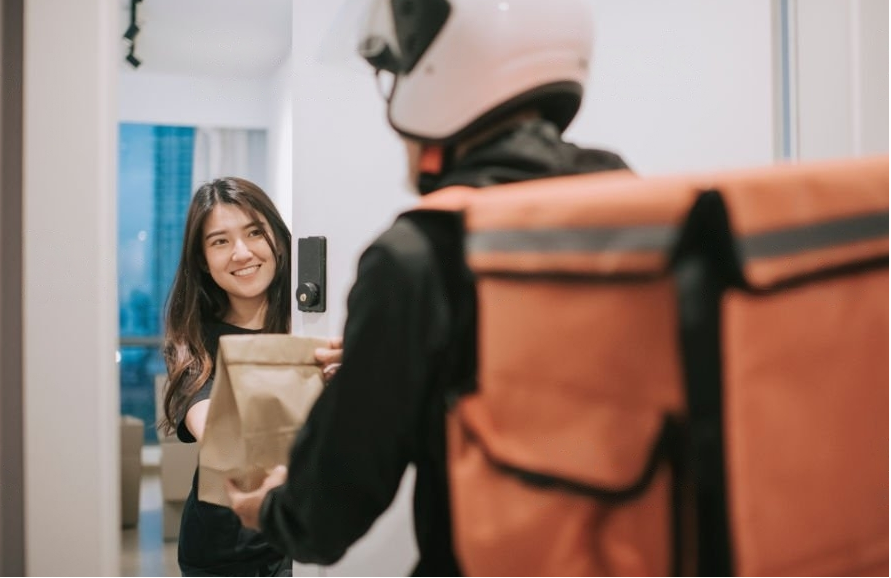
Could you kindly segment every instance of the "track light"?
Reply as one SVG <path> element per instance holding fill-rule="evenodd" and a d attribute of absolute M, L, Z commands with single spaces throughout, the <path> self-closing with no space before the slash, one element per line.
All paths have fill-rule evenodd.
<path fill-rule="evenodd" d="M 131 41 L 135 40 L 136 35 L 139 33 L 140 29 L 137 23 L 137 3 L 141 0 L 130 0 L 130 22 L 128 27 L 123 36 L 124 39 Z"/>
<path fill-rule="evenodd" d="M 135 55 L 132 46 L 131 49 L 126 57 L 127 62 L 131 64 L 134 68 L 138 68 L 141 64 L 141 62 Z"/>
<path fill-rule="evenodd" d="M 123 38 L 127 40 L 133 41 L 138 33 L 139 33 L 140 29 L 135 22 L 132 22 L 124 33 Z"/>
<path fill-rule="evenodd" d="M 130 43 L 128 54 L 125 59 L 133 68 L 137 68 L 141 65 L 141 61 L 135 56 L 135 41 L 136 37 L 140 31 L 137 21 L 136 6 L 142 0 L 130 0 L 130 23 L 122 37 Z"/>

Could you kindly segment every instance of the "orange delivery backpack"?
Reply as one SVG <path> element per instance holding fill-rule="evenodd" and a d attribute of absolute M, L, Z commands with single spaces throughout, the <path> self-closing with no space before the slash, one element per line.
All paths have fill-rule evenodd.
<path fill-rule="evenodd" d="M 554 576 L 647 575 L 889 575 L 888 271 L 889 161 L 883 156 L 664 177 L 637 177 L 627 172 L 558 177 L 476 189 L 452 187 L 429 195 L 407 217 L 449 212 L 460 217 L 464 240 L 459 255 L 471 273 L 476 296 L 471 317 L 475 359 L 464 362 L 473 385 L 455 390 L 447 415 L 447 465 L 455 552 L 466 575 Z"/>

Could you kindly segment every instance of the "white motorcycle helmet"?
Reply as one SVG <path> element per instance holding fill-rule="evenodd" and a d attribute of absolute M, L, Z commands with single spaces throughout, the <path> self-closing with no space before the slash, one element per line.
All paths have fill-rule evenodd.
<path fill-rule="evenodd" d="M 483 127 L 523 108 L 534 107 L 564 131 L 578 111 L 588 75 L 593 33 L 593 20 L 589 8 L 590 0 L 373 0 L 359 46 L 359 54 L 373 66 L 379 75 L 393 75 L 393 83 L 387 95 L 389 123 L 403 136 L 426 143 L 451 145 Z"/>

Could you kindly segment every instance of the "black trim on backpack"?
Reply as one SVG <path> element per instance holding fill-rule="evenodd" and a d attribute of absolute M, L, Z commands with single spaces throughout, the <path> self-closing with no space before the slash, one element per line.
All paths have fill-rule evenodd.
<path fill-rule="evenodd" d="M 474 440 L 490 464 L 503 473 L 510 475 L 527 484 L 546 490 L 558 490 L 597 499 L 605 503 L 616 504 L 632 500 L 640 496 L 651 484 L 660 464 L 671 455 L 672 448 L 678 443 L 678 423 L 674 417 L 667 415 L 664 420 L 649 456 L 639 476 L 627 486 L 614 488 L 599 486 L 555 475 L 517 467 L 495 457 L 484 443 L 468 427 L 462 426 L 468 438 Z"/>
<path fill-rule="evenodd" d="M 726 497 L 726 480 L 724 448 L 720 340 L 720 297 L 722 290 L 717 277 L 713 273 L 713 264 L 703 255 L 692 254 L 681 259 L 676 265 L 681 339 L 681 349 L 687 394 L 688 413 L 689 473 L 694 485 L 698 535 L 696 551 L 698 555 L 697 574 L 709 576 L 730 576 L 732 569 Z"/>
<path fill-rule="evenodd" d="M 688 421 L 686 429 L 685 468 L 692 490 L 695 512 L 695 528 L 696 574 L 704 576 L 731 576 L 733 567 L 733 555 L 730 541 L 727 502 L 723 422 L 720 298 L 728 282 L 742 283 L 741 269 L 733 247 L 725 204 L 717 191 L 706 191 L 696 201 L 685 224 L 673 261 L 672 269 L 677 280 L 679 325 L 682 363 L 687 395 Z M 675 552 L 690 551 L 682 542 L 686 536 L 684 532 L 675 536 Z M 684 511 L 675 511 L 675 518 L 683 518 Z M 675 524 L 682 527 L 682 521 L 676 520 Z"/>

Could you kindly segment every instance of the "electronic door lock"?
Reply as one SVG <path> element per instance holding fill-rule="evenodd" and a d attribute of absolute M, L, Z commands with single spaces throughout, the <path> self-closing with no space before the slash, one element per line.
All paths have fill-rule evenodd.
<path fill-rule="evenodd" d="M 326 237 L 317 236 L 317 237 L 298 238 L 297 251 L 297 284 L 296 297 L 298 310 L 306 312 L 326 312 Z"/>

